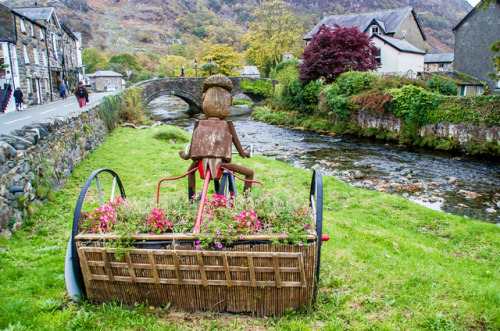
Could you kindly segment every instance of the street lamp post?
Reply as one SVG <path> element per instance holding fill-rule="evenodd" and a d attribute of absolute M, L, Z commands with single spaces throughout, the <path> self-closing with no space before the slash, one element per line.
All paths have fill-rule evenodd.
<path fill-rule="evenodd" d="M 195 69 L 195 74 L 197 78 L 197 70 L 198 68 L 197 63 L 198 63 L 197 59 L 194 60 L 195 66 L 192 68 Z"/>

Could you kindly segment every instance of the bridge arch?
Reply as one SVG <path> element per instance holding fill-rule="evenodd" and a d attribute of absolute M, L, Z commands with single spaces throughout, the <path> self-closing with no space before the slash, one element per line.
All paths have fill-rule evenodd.
<path fill-rule="evenodd" d="M 143 86 L 142 95 L 147 105 L 153 100 L 164 95 L 173 95 L 178 97 L 187 102 L 189 106 L 189 114 L 201 113 L 202 99 L 202 90 L 203 82 L 209 77 L 184 77 L 182 78 L 169 78 L 155 79 L 144 81 L 135 85 L 136 86 Z M 248 96 L 252 101 L 257 102 L 261 101 L 265 98 L 262 96 L 242 91 L 240 87 L 240 82 L 244 79 L 249 79 L 253 81 L 258 80 L 268 81 L 270 79 L 250 78 L 240 77 L 227 77 L 233 82 L 233 90 L 231 93 L 232 96 L 242 93 Z M 276 80 L 271 80 L 275 86 Z"/>

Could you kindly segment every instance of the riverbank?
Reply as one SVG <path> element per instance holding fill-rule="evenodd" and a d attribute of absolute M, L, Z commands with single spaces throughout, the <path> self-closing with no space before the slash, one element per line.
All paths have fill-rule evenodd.
<path fill-rule="evenodd" d="M 175 136 L 189 137 L 183 130 L 166 125 L 152 129 L 138 130 L 118 128 L 106 138 L 103 144 L 77 165 L 65 189 L 56 192 L 54 201 L 38 207 L 38 212 L 10 239 L 0 238 L 0 329 L 11 325 L 33 329 L 55 328 L 108 329 L 118 328 L 139 329 L 189 328 L 198 329 L 278 328 L 309 329 L 329 327 L 334 330 L 380 328 L 397 329 L 416 328 L 439 329 L 494 329 L 500 327 L 498 307 L 500 303 L 499 265 L 500 257 L 500 227 L 490 224 L 433 211 L 396 196 L 355 188 L 334 178 L 324 177 L 325 195 L 324 232 L 332 238 L 323 245 L 321 284 L 317 307 L 299 312 L 292 312 L 280 319 L 255 319 L 239 315 L 200 313 L 190 314 L 169 308 L 140 305 L 132 309 L 112 304 L 100 305 L 74 304 L 66 297 L 63 276 L 64 258 L 73 212 L 79 192 L 88 175 L 95 169 L 107 167 L 117 171 L 124 185 L 128 197 L 153 201 L 158 179 L 183 174 L 190 163 L 179 158 L 177 152 L 185 147 L 185 142 Z M 280 189 L 305 202 L 311 173 L 271 159 L 255 156 L 252 160 L 235 158 L 235 162 L 254 169 L 257 180 L 263 180 L 267 190 Z M 186 195 L 186 180 L 165 186 L 171 196 Z M 154 137 L 163 132 L 169 139 L 160 141 Z"/>
<path fill-rule="evenodd" d="M 446 135 L 445 131 L 455 132 L 459 131 L 459 125 L 448 123 L 436 125 L 426 125 L 421 130 L 424 135 L 411 136 L 400 130 L 401 122 L 398 118 L 390 115 L 370 114 L 361 111 L 352 112 L 351 116 L 360 119 L 342 123 L 340 123 L 333 118 L 329 119 L 318 115 L 309 115 L 293 111 L 273 110 L 268 107 L 256 107 L 252 115 L 257 120 L 279 125 L 284 125 L 324 133 L 351 135 L 393 142 L 416 148 L 422 147 L 433 150 L 446 151 L 461 155 L 467 154 L 475 156 L 488 157 L 500 161 L 500 145 L 493 141 L 477 141 L 471 138 L 467 143 L 460 144 L 458 139 L 444 138 Z M 471 131 L 480 131 L 480 129 L 470 128 Z"/>

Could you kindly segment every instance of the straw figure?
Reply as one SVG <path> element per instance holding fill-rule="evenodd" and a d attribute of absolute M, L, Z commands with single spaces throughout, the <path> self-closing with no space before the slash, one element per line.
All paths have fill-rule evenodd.
<path fill-rule="evenodd" d="M 206 79 L 203 85 L 202 107 L 206 120 L 195 120 L 194 129 L 189 152 L 179 151 L 180 156 L 185 160 L 192 159 L 193 161 L 189 168 L 189 171 L 197 167 L 199 162 L 202 162 L 204 174 L 209 166 L 213 180 L 216 176 L 220 166 L 224 167 L 231 171 L 244 175 L 246 180 L 253 180 L 254 171 L 238 164 L 231 163 L 232 155 L 232 143 L 235 147 L 239 154 L 243 158 L 250 157 L 250 151 L 244 151 L 239 140 L 232 121 L 223 121 L 229 115 L 233 100 L 230 94 L 233 87 L 231 80 L 225 76 L 221 75 L 213 75 Z M 188 174 L 189 197 L 192 198 L 195 193 L 195 173 Z M 245 182 L 244 187 L 244 191 L 250 190 L 252 182 Z"/>

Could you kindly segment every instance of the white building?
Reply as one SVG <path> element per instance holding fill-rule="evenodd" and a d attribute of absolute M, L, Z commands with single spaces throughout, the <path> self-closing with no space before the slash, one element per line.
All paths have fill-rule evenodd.
<path fill-rule="evenodd" d="M 382 36 L 374 33 L 371 38 L 373 43 L 377 48 L 379 50 L 377 58 L 381 65 L 377 70 L 377 72 L 384 73 L 396 73 L 401 75 L 409 73 L 415 75 L 419 72 L 422 72 L 424 68 L 424 61 L 425 53 L 403 39 L 399 39 L 387 36 Z"/>

